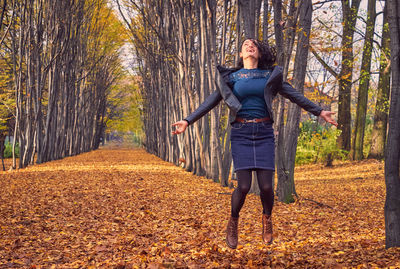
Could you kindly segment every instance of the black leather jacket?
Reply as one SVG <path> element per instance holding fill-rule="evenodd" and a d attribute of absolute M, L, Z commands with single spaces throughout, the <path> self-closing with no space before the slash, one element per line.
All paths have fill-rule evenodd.
<path fill-rule="evenodd" d="M 241 103 L 233 93 L 232 89 L 227 83 L 229 75 L 239 69 L 226 68 L 218 65 L 215 77 L 217 89 L 205 99 L 203 103 L 192 113 L 183 120 L 188 121 L 189 125 L 195 122 L 207 113 L 219 103 L 223 99 L 229 108 L 230 112 L 229 118 L 231 124 L 234 122 L 237 114 L 241 107 Z M 278 93 L 316 116 L 319 116 L 323 109 L 309 100 L 302 94 L 296 90 L 288 83 L 283 81 L 282 67 L 278 66 L 275 66 L 266 84 L 264 91 L 264 97 L 267 107 L 268 112 L 272 121 L 274 118 L 272 108 L 272 100 Z"/>

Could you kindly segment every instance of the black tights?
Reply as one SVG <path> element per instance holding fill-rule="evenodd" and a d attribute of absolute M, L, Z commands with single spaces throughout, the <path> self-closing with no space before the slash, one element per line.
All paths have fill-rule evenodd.
<path fill-rule="evenodd" d="M 235 173 L 237 173 L 238 182 L 238 186 L 232 194 L 231 201 L 231 217 L 239 217 L 239 213 L 245 201 L 246 196 L 250 189 L 252 180 L 252 170 L 239 170 Z M 274 201 L 274 194 L 272 186 L 273 175 L 274 171 L 257 169 L 256 171 L 258 183 L 260 191 L 260 196 L 263 208 L 263 214 L 271 215 L 272 210 Z"/>

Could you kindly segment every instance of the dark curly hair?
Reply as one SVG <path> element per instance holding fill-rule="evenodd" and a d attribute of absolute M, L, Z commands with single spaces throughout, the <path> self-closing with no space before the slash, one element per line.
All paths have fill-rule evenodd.
<path fill-rule="evenodd" d="M 251 40 L 253 43 L 257 48 L 261 56 L 258 62 L 258 68 L 261 69 L 270 69 L 275 65 L 276 57 L 276 49 L 275 47 L 271 47 L 265 42 L 256 39 L 250 38 L 246 38 L 242 43 L 240 46 L 240 51 L 241 51 L 243 44 L 246 40 Z M 243 68 L 243 58 L 240 58 L 237 68 Z"/>

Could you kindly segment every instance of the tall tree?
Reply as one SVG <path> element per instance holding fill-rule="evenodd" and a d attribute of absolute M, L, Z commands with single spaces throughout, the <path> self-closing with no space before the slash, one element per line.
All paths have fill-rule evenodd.
<path fill-rule="evenodd" d="M 341 70 L 339 76 L 339 95 L 338 118 L 338 127 L 342 132 L 338 139 L 339 146 L 343 149 L 350 151 L 351 147 L 351 90 L 353 82 L 353 68 L 354 64 L 353 45 L 353 40 L 355 29 L 356 20 L 361 0 L 341 0 L 342 6 L 342 22 L 343 26 L 341 48 L 342 46 L 342 53 Z"/>
<path fill-rule="evenodd" d="M 243 21 L 244 29 L 244 33 L 246 38 L 258 38 L 258 28 L 259 30 L 258 24 L 262 0 L 238 0 L 239 4 L 239 8 L 241 9 L 241 13 Z"/>
<path fill-rule="evenodd" d="M 388 133 L 387 148 L 385 156 L 385 171 L 386 193 L 386 198 L 384 210 L 385 218 L 386 244 L 386 248 L 395 247 L 400 247 L 400 120 L 399 122 L 400 114 L 400 3 L 396 0 L 387 0 L 388 8 L 389 16 L 388 16 L 390 32 L 391 52 L 392 80 L 391 96 Z"/>
<path fill-rule="evenodd" d="M 386 140 L 387 131 L 388 113 L 390 90 L 390 65 L 389 67 L 390 59 L 390 32 L 389 32 L 387 3 L 386 1 L 383 16 L 383 25 L 381 45 L 381 50 L 379 62 L 380 63 L 378 89 L 377 98 L 375 107 L 374 122 L 371 138 L 371 147 L 368 158 L 384 159 L 384 155 Z"/>
<path fill-rule="evenodd" d="M 298 2 L 293 0 L 290 1 L 288 11 L 283 9 L 283 4 L 281 0 L 273 0 L 274 16 L 274 23 L 277 57 L 277 64 L 283 67 L 283 77 L 285 81 L 289 71 L 289 65 L 294 45 L 297 28 L 297 23 L 299 15 L 302 10 L 302 17 L 300 20 L 303 25 L 304 22 L 305 32 L 300 31 L 303 35 L 307 33 L 308 21 L 306 24 L 308 13 L 307 15 L 308 3 L 302 6 L 303 10 L 297 6 Z M 290 167 L 294 167 L 294 159 L 288 159 L 285 150 L 291 151 L 287 148 L 285 125 L 285 121 L 287 117 L 285 113 L 286 109 L 286 99 L 280 95 L 275 102 L 274 106 L 276 113 L 274 126 L 278 133 L 276 144 L 276 167 L 278 171 L 278 183 L 277 189 L 278 199 L 281 201 L 289 202 L 293 201 L 293 194 L 296 194 L 293 175 L 289 175 Z M 307 65 L 301 65 L 301 68 L 296 71 L 296 79 L 300 79 L 300 85 L 304 78 L 301 74 L 303 69 Z M 283 10 L 288 15 L 284 20 L 282 16 Z M 305 52 L 299 47 L 300 51 L 299 58 Z M 308 51 L 308 40 L 306 44 L 302 44 Z M 289 128 L 292 129 L 295 124 Z M 301 85 L 300 90 L 302 89 L 303 85 Z M 309 37 L 307 34 L 307 41 Z"/>
<path fill-rule="evenodd" d="M 299 131 L 299 125 L 301 112 L 300 107 L 294 104 L 289 104 L 287 121 L 284 131 L 282 128 L 279 132 L 284 132 L 284 139 L 278 149 L 278 158 L 277 163 L 278 177 L 277 194 L 279 200 L 287 203 L 293 201 L 293 194 L 295 194 L 294 173 L 295 158 Z M 299 26 L 298 40 L 294 65 L 294 73 L 293 77 L 294 83 L 294 87 L 302 93 L 304 90 L 304 83 L 305 79 L 309 47 L 309 39 L 311 28 L 312 8 L 312 4 L 311 0 L 303 0 L 300 5 Z"/>
<path fill-rule="evenodd" d="M 376 10 L 376 0 L 368 0 L 368 8 L 366 25 L 365 36 L 362 59 L 360 74 L 360 82 L 358 92 L 358 97 L 354 130 L 354 134 L 352 152 L 352 158 L 355 160 L 360 160 L 364 158 L 363 151 L 364 138 L 365 128 L 365 123 L 367 110 L 369 85 L 371 76 L 370 71 L 372 59 L 373 41 L 374 34 L 375 30 Z"/>

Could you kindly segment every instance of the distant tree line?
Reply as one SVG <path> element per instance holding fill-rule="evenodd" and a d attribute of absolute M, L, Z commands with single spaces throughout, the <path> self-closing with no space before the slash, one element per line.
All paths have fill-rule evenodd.
<path fill-rule="evenodd" d="M 6 134 L 14 139 L 13 146 L 19 145 L 20 151 L 18 166 L 24 167 L 35 162 L 40 163 L 78 154 L 98 147 L 104 132 L 107 101 L 107 95 L 121 72 L 119 50 L 124 41 L 119 21 L 114 15 L 106 0 L 1 0 L 0 33 L 1 40 L 0 51 L 0 67 L 1 73 L 0 84 L 0 131 L 1 135 L 0 144 L 4 144 L 4 138 Z M 13 168 L 17 166 L 16 159 L 14 154 Z"/>

